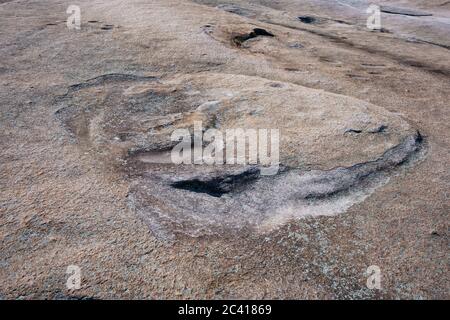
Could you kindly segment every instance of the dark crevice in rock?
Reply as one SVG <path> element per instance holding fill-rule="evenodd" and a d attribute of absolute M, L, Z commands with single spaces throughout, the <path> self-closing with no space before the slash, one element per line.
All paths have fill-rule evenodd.
<path fill-rule="evenodd" d="M 274 35 L 273 34 L 269 32 L 264 29 L 259 28 L 255 28 L 253 31 L 253 33 L 257 36 L 265 36 L 274 37 Z"/>
<path fill-rule="evenodd" d="M 186 190 L 197 193 L 205 193 L 214 197 L 220 197 L 225 194 L 242 190 L 246 185 L 260 178 L 260 170 L 257 168 L 252 168 L 241 173 L 233 175 L 227 175 L 215 177 L 200 177 L 192 179 L 179 181 L 172 183 L 171 186 L 178 189 Z"/>
<path fill-rule="evenodd" d="M 330 20 L 335 22 L 338 23 L 348 25 L 352 25 L 354 24 L 343 20 L 335 19 L 330 19 Z"/>
<path fill-rule="evenodd" d="M 252 32 L 245 34 L 238 35 L 233 38 L 233 42 L 238 46 L 242 45 L 245 41 L 261 36 L 272 37 L 274 37 L 274 35 L 266 30 L 261 28 L 254 28 Z"/>
<path fill-rule="evenodd" d="M 327 18 L 328 17 L 323 17 L 305 16 L 298 16 L 297 19 L 301 22 L 307 24 L 320 24 L 328 21 L 341 24 L 349 25 L 353 25 L 353 24 L 344 20 Z"/>
<path fill-rule="evenodd" d="M 303 23 L 308 24 L 312 24 L 317 23 L 318 20 L 314 17 L 310 16 L 299 16 L 298 19 Z"/>
<path fill-rule="evenodd" d="M 347 133 L 362 133 L 362 130 L 356 129 L 348 129 L 344 132 Z"/>
<path fill-rule="evenodd" d="M 384 124 L 379 126 L 374 129 L 366 131 L 367 132 L 373 134 L 380 133 L 384 133 L 388 128 L 388 126 L 384 125 Z M 359 129 L 349 128 L 344 132 L 345 134 L 352 133 L 359 134 L 364 132 L 363 130 Z"/>
<path fill-rule="evenodd" d="M 103 30 L 112 30 L 114 27 L 114 25 L 104 25 L 100 28 Z"/>
<path fill-rule="evenodd" d="M 381 6 L 380 8 L 381 12 L 392 14 L 402 15 L 419 17 L 426 16 L 432 16 L 432 14 L 430 13 L 413 10 L 409 9 L 393 7 L 389 6 Z"/>

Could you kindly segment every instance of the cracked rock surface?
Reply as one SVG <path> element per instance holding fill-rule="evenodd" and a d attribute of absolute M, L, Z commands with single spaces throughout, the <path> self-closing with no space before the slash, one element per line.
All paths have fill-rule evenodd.
<path fill-rule="evenodd" d="M 129 1 L 80 1 L 82 29 L 70 31 L 66 25 L 68 1 L 18 1 L 0 1 L 0 120 L 1 128 L 0 259 L 0 296 L 7 298 L 311 298 L 448 298 L 447 258 L 448 240 L 449 133 L 450 11 L 445 1 L 256 1 L 177 0 Z M 280 169 L 274 176 L 262 175 L 260 165 L 175 165 L 170 161 L 171 135 L 175 129 L 191 129 L 197 121 L 206 129 L 280 129 Z M 382 31 L 371 31 L 365 27 L 366 9 L 372 2 L 382 6 Z M 373 264 L 382 269 L 382 290 L 368 290 L 365 271 Z M 68 291 L 66 267 L 77 264 L 82 270 L 82 288 Z"/>

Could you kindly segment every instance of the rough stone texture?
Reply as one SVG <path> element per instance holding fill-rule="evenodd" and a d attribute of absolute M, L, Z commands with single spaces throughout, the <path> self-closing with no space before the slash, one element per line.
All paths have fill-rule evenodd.
<path fill-rule="evenodd" d="M 112 1 L 80 1 L 83 27 L 78 32 L 66 29 L 68 1 L 0 1 L 0 116 L 1 144 L 0 163 L 0 296 L 7 298 L 366 298 L 449 298 L 448 263 L 449 111 L 450 82 L 449 35 L 450 11 L 444 1 L 370 1 L 378 4 L 433 14 L 429 16 L 382 15 L 383 32 L 372 32 L 365 27 L 367 1 L 261 1 L 116 0 Z M 189 127 L 200 119 L 206 128 L 281 128 L 281 170 L 277 176 L 260 177 L 258 167 L 175 166 L 163 162 L 171 145 L 170 134 L 175 128 Z M 75 264 L 82 268 L 82 289 L 73 291 L 66 290 L 66 267 Z M 366 269 L 377 264 L 382 270 L 382 291 L 366 288 Z"/>

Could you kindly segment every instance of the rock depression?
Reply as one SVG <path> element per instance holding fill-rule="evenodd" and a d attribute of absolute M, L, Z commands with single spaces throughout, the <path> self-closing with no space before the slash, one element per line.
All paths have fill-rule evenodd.
<path fill-rule="evenodd" d="M 405 165 L 416 159 L 422 143 L 422 136 L 400 116 L 361 100 L 283 82 L 272 81 L 258 77 L 220 74 L 205 72 L 194 75 L 180 75 L 163 79 L 122 74 L 107 74 L 70 87 L 65 95 L 58 98 L 57 117 L 83 150 L 93 151 L 106 166 L 121 173 L 131 183 L 127 203 L 149 226 L 152 231 L 162 239 L 170 239 L 179 234 L 198 236 L 228 234 L 245 230 L 264 232 L 291 220 L 307 216 L 331 215 L 341 213 L 366 197 Z M 258 165 L 176 165 L 171 162 L 170 151 L 175 145 L 170 136 L 175 129 L 192 128 L 195 121 L 201 121 L 205 129 L 213 128 L 223 130 L 236 128 L 253 129 L 280 129 L 280 170 L 274 176 L 262 176 Z"/>

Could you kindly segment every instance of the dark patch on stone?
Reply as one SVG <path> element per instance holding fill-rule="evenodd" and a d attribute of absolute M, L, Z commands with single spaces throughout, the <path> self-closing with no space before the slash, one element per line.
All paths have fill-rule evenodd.
<path fill-rule="evenodd" d="M 299 16 L 298 19 L 303 23 L 308 24 L 312 24 L 317 23 L 317 19 L 315 17 L 309 16 Z"/>
<path fill-rule="evenodd" d="M 382 133 L 386 131 L 388 127 L 389 126 L 387 126 L 383 124 L 384 125 L 381 125 L 377 128 L 374 130 L 368 132 L 370 133 Z"/>
<path fill-rule="evenodd" d="M 266 30 L 261 28 L 254 28 L 252 32 L 245 34 L 238 35 L 233 38 L 233 42 L 237 45 L 239 46 L 246 41 L 260 36 L 273 37 L 274 37 L 274 35 Z"/>
<path fill-rule="evenodd" d="M 388 126 L 387 126 L 383 124 L 372 130 L 366 131 L 369 133 L 375 134 L 376 133 L 382 133 L 386 131 L 388 127 Z M 356 129 L 350 128 L 345 131 L 345 134 L 350 133 L 354 133 L 359 134 L 363 132 L 364 131 L 360 129 Z"/>
<path fill-rule="evenodd" d="M 357 129 L 353 129 L 352 128 L 348 129 L 344 132 L 347 133 L 358 133 L 356 134 L 362 133 L 362 130 Z"/>
<path fill-rule="evenodd" d="M 298 43 L 293 43 L 289 44 L 289 48 L 298 49 L 304 48 L 305 47 L 301 44 L 297 42 Z"/>
<path fill-rule="evenodd" d="M 257 36 L 265 36 L 274 37 L 274 35 L 273 34 L 269 32 L 264 29 L 260 28 L 255 28 L 253 31 L 253 33 Z"/>
<path fill-rule="evenodd" d="M 204 31 L 203 32 L 209 35 L 213 33 L 214 29 L 214 26 L 210 24 L 205 24 L 207 25 L 204 25 L 200 28 Z"/>
<path fill-rule="evenodd" d="M 424 138 L 420 132 L 421 131 L 417 131 L 416 134 L 415 139 L 416 137 L 416 142 L 419 144 L 423 143 L 424 139 Z"/>
<path fill-rule="evenodd" d="M 201 177 L 187 180 L 179 181 L 172 183 L 171 186 L 178 189 L 186 190 L 197 193 L 205 193 L 214 197 L 220 197 L 225 194 L 237 191 L 253 181 L 257 180 L 260 176 L 260 171 L 256 168 L 252 168 L 237 175 L 228 175 L 216 177 Z"/>
<path fill-rule="evenodd" d="M 348 25 L 353 25 L 352 23 L 342 20 L 335 20 L 333 19 L 332 21 L 336 22 L 336 23 Z"/>
<path fill-rule="evenodd" d="M 276 88 L 280 88 L 284 86 L 280 83 L 272 83 L 271 82 L 270 87 Z"/>
<path fill-rule="evenodd" d="M 100 28 L 103 30 L 112 30 L 114 27 L 114 25 L 104 25 Z"/>

